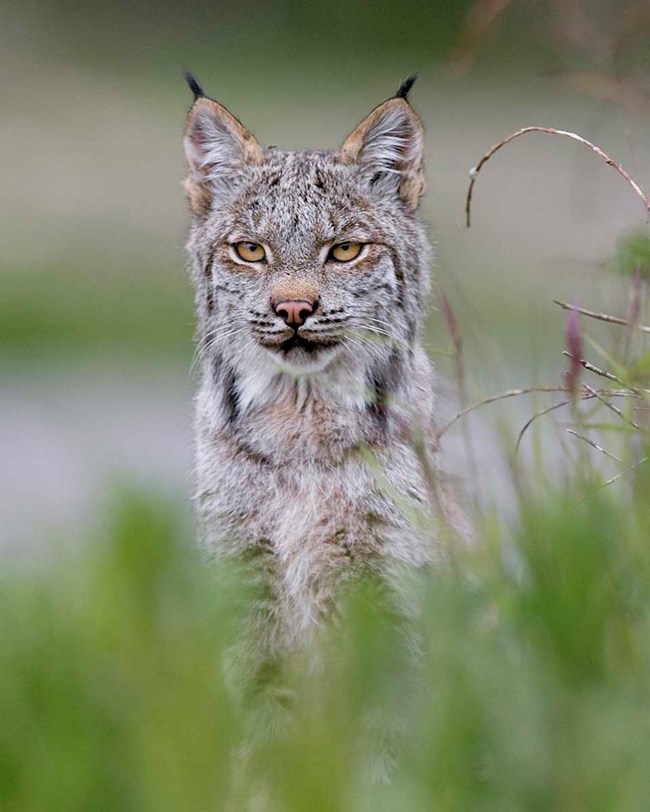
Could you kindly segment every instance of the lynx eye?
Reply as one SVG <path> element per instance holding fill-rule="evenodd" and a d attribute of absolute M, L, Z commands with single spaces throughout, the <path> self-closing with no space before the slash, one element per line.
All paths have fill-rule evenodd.
<path fill-rule="evenodd" d="M 362 243 L 344 242 L 332 247 L 328 258 L 340 262 L 348 262 L 357 258 L 361 252 L 362 248 L 364 247 Z"/>
<path fill-rule="evenodd" d="M 248 262 L 259 262 L 265 260 L 265 250 L 261 245 L 251 242 L 244 241 L 236 243 L 233 247 L 240 258 Z"/>

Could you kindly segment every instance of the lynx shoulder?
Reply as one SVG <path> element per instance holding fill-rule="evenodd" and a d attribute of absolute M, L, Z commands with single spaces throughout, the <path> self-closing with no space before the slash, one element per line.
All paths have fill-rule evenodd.
<path fill-rule="evenodd" d="M 213 555 L 247 554 L 259 563 L 268 582 L 276 640 L 284 646 L 304 637 L 331 604 L 340 584 L 364 568 L 389 577 L 402 568 L 424 567 L 444 560 L 446 550 L 437 525 L 462 525 L 444 491 L 436 461 L 434 373 L 420 342 L 432 251 L 416 209 L 424 189 L 422 125 L 406 97 L 413 79 L 404 83 L 396 95 L 373 109 L 335 152 L 266 150 L 225 107 L 205 95 L 194 79 L 188 77 L 195 99 L 187 118 L 184 143 L 189 169 L 186 186 L 192 218 L 188 247 L 196 299 L 201 378 L 196 405 L 197 504 L 203 545 Z"/>

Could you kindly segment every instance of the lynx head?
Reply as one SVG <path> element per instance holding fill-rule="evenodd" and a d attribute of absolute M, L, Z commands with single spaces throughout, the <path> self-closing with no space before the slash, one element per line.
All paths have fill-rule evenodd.
<path fill-rule="evenodd" d="M 265 150 L 229 111 L 205 95 L 192 76 L 187 78 L 196 97 L 187 117 L 184 144 L 190 172 L 185 183 L 193 219 L 189 247 L 193 259 L 200 339 L 234 365 L 259 358 L 299 374 L 317 372 L 348 356 L 391 354 L 397 344 L 408 345 L 417 337 L 423 298 L 427 288 L 428 245 L 416 212 L 423 185 L 423 128 L 406 98 L 415 77 L 405 81 L 396 95 L 374 109 L 348 137 L 337 152 Z"/>

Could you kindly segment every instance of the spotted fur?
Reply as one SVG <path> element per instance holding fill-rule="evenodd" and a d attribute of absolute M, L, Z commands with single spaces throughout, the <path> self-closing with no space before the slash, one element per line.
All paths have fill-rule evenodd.
<path fill-rule="evenodd" d="M 445 547 L 430 518 L 453 512 L 439 484 L 433 439 L 434 374 L 420 342 L 432 252 L 416 208 L 424 187 L 422 126 L 405 97 L 413 80 L 407 80 L 397 95 L 373 110 L 335 152 L 265 150 L 225 108 L 208 98 L 193 79 L 194 102 L 185 127 L 185 148 L 190 170 L 186 185 L 193 217 L 188 245 L 196 297 L 201 382 L 196 402 L 197 502 L 203 545 L 212 555 L 249 553 L 260 564 L 268 598 L 265 631 L 270 648 L 289 646 L 306 637 L 333 603 L 339 584 L 367 567 L 385 575 L 442 561 Z M 278 297 L 318 301 L 315 310 L 295 336 L 271 306 Z M 346 241 L 366 244 L 359 258 L 347 264 L 327 260 L 330 246 Z M 245 264 L 230 247 L 239 241 L 251 241 L 265 246 L 267 263 Z"/>

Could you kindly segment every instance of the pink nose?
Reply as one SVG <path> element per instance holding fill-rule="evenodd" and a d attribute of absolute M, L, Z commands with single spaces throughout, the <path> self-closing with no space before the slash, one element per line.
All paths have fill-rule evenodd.
<path fill-rule="evenodd" d="M 285 300 L 274 305 L 274 310 L 285 322 L 288 325 L 296 328 L 302 325 L 315 309 L 317 303 L 304 300 Z"/>

